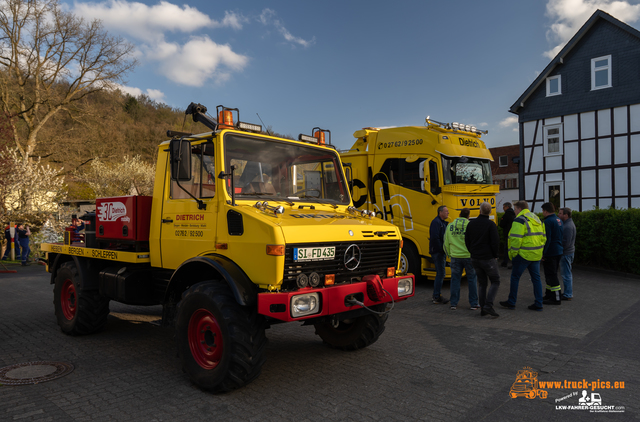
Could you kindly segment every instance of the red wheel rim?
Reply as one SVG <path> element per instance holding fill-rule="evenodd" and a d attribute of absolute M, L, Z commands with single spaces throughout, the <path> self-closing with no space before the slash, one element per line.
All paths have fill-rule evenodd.
<path fill-rule="evenodd" d="M 64 315 L 67 320 L 72 320 L 76 314 L 77 306 L 77 298 L 75 286 L 71 280 L 67 279 L 64 283 L 62 288 L 61 297 L 61 305 L 62 311 Z"/>
<path fill-rule="evenodd" d="M 203 369 L 213 369 L 219 364 L 222 357 L 223 349 L 223 339 L 221 329 L 212 313 L 205 309 L 199 309 L 190 318 L 188 329 L 188 339 L 191 352 L 194 359 Z"/>

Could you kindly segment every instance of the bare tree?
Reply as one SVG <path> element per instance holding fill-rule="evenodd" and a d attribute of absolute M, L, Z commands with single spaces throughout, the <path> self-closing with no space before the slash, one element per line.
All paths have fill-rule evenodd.
<path fill-rule="evenodd" d="M 79 113 L 79 108 L 73 106 L 90 93 L 110 88 L 135 67 L 136 61 L 132 54 L 135 47 L 119 37 L 109 36 L 98 20 L 87 22 L 71 13 L 62 10 L 58 0 L 0 0 L 0 99 L 2 110 L 10 116 L 19 118 L 17 124 L 12 124 L 13 136 L 17 148 L 23 160 L 27 161 L 36 149 L 38 133 L 52 116 L 62 110 Z"/>

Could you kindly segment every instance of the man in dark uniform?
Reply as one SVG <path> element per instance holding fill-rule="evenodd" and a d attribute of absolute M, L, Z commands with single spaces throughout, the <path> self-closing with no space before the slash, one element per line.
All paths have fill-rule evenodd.
<path fill-rule="evenodd" d="M 555 207 L 552 203 L 548 202 L 542 205 L 542 210 L 546 235 L 546 241 L 544 247 L 542 260 L 546 284 L 546 293 L 542 303 L 552 305 L 561 305 L 561 288 L 558 276 L 558 272 L 561 259 L 563 255 L 563 224 L 559 217 L 555 215 Z"/>
<path fill-rule="evenodd" d="M 444 248 L 444 238 L 448 222 L 446 220 L 449 214 L 447 206 L 441 206 L 437 208 L 438 215 L 432 221 L 430 227 L 429 252 L 436 268 L 436 277 L 434 282 L 433 301 L 434 304 L 446 304 L 449 300 L 441 296 L 441 290 L 445 275 L 446 259 Z"/>
<path fill-rule="evenodd" d="M 511 268 L 508 251 L 509 249 L 508 242 L 509 232 L 511 228 L 513 222 L 516 217 L 515 213 L 510 202 L 503 203 L 503 208 L 504 214 L 500 221 L 500 227 L 501 227 L 505 244 L 504 257 L 501 266 Z"/>
<path fill-rule="evenodd" d="M 26 266 L 28 265 L 27 261 L 30 253 L 29 241 L 29 237 L 31 234 L 29 227 L 24 225 L 25 224 L 20 224 L 16 230 L 18 234 L 20 246 L 22 250 L 22 266 Z"/>

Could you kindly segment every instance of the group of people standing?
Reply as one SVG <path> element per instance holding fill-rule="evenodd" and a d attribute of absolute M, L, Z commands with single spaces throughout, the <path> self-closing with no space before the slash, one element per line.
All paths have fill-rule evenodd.
<path fill-rule="evenodd" d="M 31 232 L 28 225 L 21 224 L 17 224 L 14 226 L 15 232 L 14 238 L 15 244 L 15 254 L 16 258 L 21 257 L 22 265 L 24 266 L 28 265 L 28 258 L 30 253 L 29 238 Z M 7 246 L 3 256 L 2 260 L 6 260 L 10 257 L 11 243 L 10 225 L 5 228 L 5 237 L 7 242 Z"/>
<path fill-rule="evenodd" d="M 573 297 L 571 269 L 575 251 L 576 228 L 571 217 L 571 208 L 561 208 L 556 216 L 553 203 L 542 204 L 543 221 L 530 211 L 527 201 L 519 201 L 514 204 L 505 203 L 503 207 L 505 213 L 500 224 L 505 234 L 505 256 L 501 265 L 512 269 L 508 300 L 499 302 L 503 308 L 514 310 L 516 306 L 517 294 L 520 278 L 526 269 L 531 276 L 535 300 L 527 309 L 541 311 L 544 305 L 560 305 L 563 300 L 570 301 Z M 429 251 L 436 268 L 433 296 L 433 304 L 446 304 L 450 301 L 441 295 L 447 256 L 451 259 L 450 310 L 456 310 L 460 299 L 460 282 L 463 270 L 467 275 L 470 309 L 481 310 L 481 316 L 490 315 L 495 318 L 500 315 L 494 310 L 494 303 L 500 284 L 498 261 L 500 241 L 497 226 L 490 218 L 491 206 L 487 201 L 480 205 L 480 215 L 469 221 L 470 210 L 464 207 L 460 212 L 460 216 L 449 224 L 446 220 L 450 214 L 446 206 L 438 207 L 438 214 L 431 223 Z M 543 297 L 539 262 L 543 263 L 547 291 Z M 564 294 L 561 289 L 558 273 L 558 268 L 562 269 Z"/>

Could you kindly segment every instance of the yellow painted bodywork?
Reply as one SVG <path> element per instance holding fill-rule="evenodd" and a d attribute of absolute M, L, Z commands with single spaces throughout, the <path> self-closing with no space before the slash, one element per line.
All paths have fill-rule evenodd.
<path fill-rule="evenodd" d="M 130 252 L 92 248 L 88 248 L 83 246 L 74 245 L 54 244 L 43 243 L 41 246 L 42 251 L 49 253 L 72 255 L 74 256 L 99 259 L 117 262 L 136 263 L 150 263 L 150 256 L 149 252 Z"/>
<path fill-rule="evenodd" d="M 353 133 L 356 140 L 350 150 L 340 154 L 343 165 L 351 165 L 353 184 L 352 194 L 354 203 L 358 208 L 376 212 L 379 216 L 395 224 L 400 230 L 404 239 L 413 242 L 422 258 L 422 274 L 432 279 L 435 277 L 435 267 L 427 258 L 429 254 L 429 229 L 431 221 L 436 217 L 438 206 L 445 205 L 449 210 L 449 223 L 458 217 L 461 209 L 465 207 L 471 209 L 471 218 L 475 218 L 479 213 L 479 206 L 484 200 L 492 204 L 491 220 L 496 221 L 495 199 L 499 185 L 487 184 L 443 184 L 442 157 L 469 157 L 492 161 L 492 155 L 478 133 L 456 131 L 432 124 L 422 127 L 366 128 Z M 434 162 L 437 166 L 440 192 L 436 194 L 418 189 L 411 189 L 395 183 L 380 171 L 385 161 L 390 158 L 396 158 L 413 162 L 425 160 Z M 429 191 L 429 181 L 425 170 L 424 184 Z M 447 277 L 451 276 L 447 266 Z"/>
<path fill-rule="evenodd" d="M 391 231 L 397 233 L 395 238 L 400 239 L 400 234 L 397 228 L 378 218 L 357 217 L 347 211 L 347 205 L 334 207 L 330 205 L 314 204 L 315 210 L 305 208 L 301 210 L 284 202 L 278 202 L 270 205 L 282 205 L 285 210 L 283 214 L 276 214 L 258 209 L 254 206 L 257 201 L 236 198 L 236 206 L 231 206 L 231 196 L 226 188 L 224 179 L 216 178 L 216 197 L 204 201 L 207 205 L 207 210 L 199 210 L 194 199 L 170 199 L 170 176 L 167 168 L 169 161 L 167 145 L 159 146 L 159 155 L 151 219 L 150 246 L 152 266 L 173 269 L 191 257 L 214 253 L 225 256 L 240 266 L 253 282 L 263 288 L 274 289 L 281 284 L 284 270 L 284 256 L 266 255 L 266 245 L 284 245 L 288 243 L 340 242 L 362 240 L 362 230 Z M 242 236 L 228 235 L 226 215 L 230 209 L 243 215 L 244 232 Z M 214 137 L 216 169 L 224 169 L 224 149 L 220 142 L 226 131 L 222 131 Z M 186 231 L 186 236 L 174 236 L 177 230 Z M 327 147 L 317 146 L 334 155 L 335 151 Z M 266 139 L 275 138 L 263 135 L 251 134 Z M 172 223 L 160 223 L 171 218 Z M 296 141 L 286 141 L 292 143 L 307 144 Z M 181 220 L 176 219 L 177 214 L 183 216 Z M 194 216 L 201 216 L 197 221 Z M 193 141 L 194 146 L 199 141 Z"/>
<path fill-rule="evenodd" d="M 215 254 L 225 256 L 238 265 L 254 283 L 265 289 L 277 290 L 283 281 L 284 265 L 284 256 L 267 255 L 267 245 L 283 245 L 290 243 L 346 242 L 364 240 L 363 231 L 388 232 L 386 236 L 375 240 L 401 239 L 400 232 L 396 227 L 379 218 L 363 217 L 347 208 L 353 205 L 349 197 L 342 206 L 313 203 L 314 209 L 307 208 L 299 209 L 304 200 L 296 200 L 295 207 L 286 202 L 273 202 L 273 206 L 282 205 L 285 209 L 282 215 L 255 208 L 256 199 L 244 199 L 236 197 L 236 206 L 231 205 L 232 199 L 225 184 L 227 180 L 217 177 L 210 181 L 209 189 L 215 193 L 215 197 L 202 199 L 207 209 L 199 209 L 197 202 L 192 198 L 172 199 L 171 188 L 169 145 L 168 141 L 159 145 L 150 221 L 149 251 L 146 261 L 117 259 L 123 262 L 150 262 L 152 267 L 174 270 L 193 257 Z M 192 145 L 213 143 L 216 174 L 225 171 L 224 142 L 226 132 L 248 133 L 235 130 L 223 130 L 214 134 L 195 135 L 189 139 Z M 243 235 L 230 235 L 227 225 L 227 213 L 232 210 L 242 215 L 244 230 Z M 310 146 L 305 143 L 258 134 L 250 134 L 251 137 Z M 324 150 L 329 154 L 337 154 L 333 149 L 323 146 L 312 146 Z M 70 253 L 67 246 L 60 246 L 57 253 Z M 127 257 L 140 254 L 118 252 L 118 257 Z M 86 251 L 94 251 L 87 248 L 75 248 L 85 250 L 84 256 L 91 257 Z M 43 249 L 48 248 L 59 247 L 43 245 Z"/>

